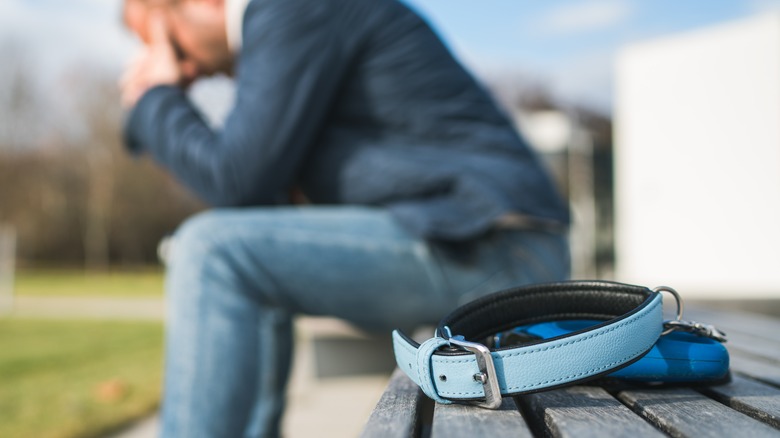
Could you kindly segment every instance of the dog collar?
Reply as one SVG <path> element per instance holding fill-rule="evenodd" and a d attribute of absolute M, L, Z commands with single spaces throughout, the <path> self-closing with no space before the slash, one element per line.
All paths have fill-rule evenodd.
<path fill-rule="evenodd" d="M 398 330 L 393 332 L 394 350 L 398 366 L 431 398 L 440 403 L 462 402 L 494 409 L 501 405 L 502 396 L 511 396 L 571 385 L 605 375 L 637 361 L 653 347 L 664 329 L 661 294 L 644 287 L 604 281 L 578 281 L 535 285 L 505 290 L 473 301 L 455 310 L 441 321 L 433 338 L 419 344 Z M 498 333 L 527 324 L 574 319 L 593 319 L 605 322 L 569 334 L 513 347 L 490 349 L 480 342 Z"/>

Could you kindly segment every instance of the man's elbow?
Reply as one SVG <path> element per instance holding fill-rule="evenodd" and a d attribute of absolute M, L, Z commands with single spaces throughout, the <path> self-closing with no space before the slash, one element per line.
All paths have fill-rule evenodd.
<path fill-rule="evenodd" d="M 220 181 L 216 181 L 207 197 L 207 201 L 213 206 L 226 208 L 233 207 L 242 207 L 272 205 L 283 203 L 283 198 L 279 195 L 284 191 L 276 189 L 269 183 L 249 178 L 239 178 L 234 174 L 224 178 Z"/>

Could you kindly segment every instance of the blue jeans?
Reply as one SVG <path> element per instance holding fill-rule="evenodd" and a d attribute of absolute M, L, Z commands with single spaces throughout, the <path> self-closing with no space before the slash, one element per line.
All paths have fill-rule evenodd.
<path fill-rule="evenodd" d="M 292 317 L 297 314 L 337 316 L 364 328 L 376 330 L 407 329 L 425 323 L 432 324 L 457 306 L 478 297 L 513 285 L 566 279 L 568 275 L 568 248 L 564 236 L 534 231 L 494 231 L 472 242 L 455 244 L 432 243 L 409 235 L 383 209 L 364 207 L 271 208 L 214 210 L 192 217 L 177 231 L 173 243 L 166 286 L 169 312 L 166 339 L 166 367 L 161 434 L 165 437 L 205 437 L 278 436 L 293 348 Z"/>

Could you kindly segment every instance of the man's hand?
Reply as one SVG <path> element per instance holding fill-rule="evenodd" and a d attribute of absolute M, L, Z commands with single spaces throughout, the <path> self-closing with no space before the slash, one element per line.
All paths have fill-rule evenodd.
<path fill-rule="evenodd" d="M 182 71 L 169 35 L 169 30 L 162 15 L 156 14 L 150 18 L 149 34 L 150 38 L 149 44 L 137 58 L 128 67 L 120 80 L 120 85 L 123 105 L 127 108 L 133 107 L 144 93 L 151 88 L 158 85 L 181 85 L 182 79 Z"/>

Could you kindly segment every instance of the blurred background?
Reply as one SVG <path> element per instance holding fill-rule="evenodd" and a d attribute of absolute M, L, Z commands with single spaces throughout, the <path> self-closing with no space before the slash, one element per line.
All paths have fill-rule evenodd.
<path fill-rule="evenodd" d="M 572 208 L 575 220 L 571 235 L 575 277 L 615 279 L 654 286 L 666 282 L 694 299 L 721 305 L 738 305 L 775 313 L 780 292 L 780 84 L 780 0 L 560 0 L 543 2 L 451 0 L 404 0 L 429 20 L 455 54 L 486 86 L 549 165 Z M 154 420 L 134 425 L 155 413 L 159 399 L 162 354 L 163 282 L 156 247 L 184 218 L 205 207 L 148 160 L 128 158 L 121 144 L 122 115 L 115 82 L 140 45 L 120 22 L 121 0 L 1 0 L 0 9 L 0 437 L 93 437 L 127 433 L 154 434 Z M 290 437 L 333 431 L 329 436 L 356 435 L 385 385 L 385 367 L 368 364 L 346 376 L 331 371 L 344 367 L 320 352 L 342 348 L 366 348 L 375 341 L 335 321 L 302 319 L 298 324 L 299 351 L 290 396 L 293 407 L 285 423 Z M 196 83 L 190 94 L 217 127 L 233 99 L 230 79 L 216 78 Z M 334 392 L 354 419 L 316 413 L 333 404 Z M 322 391 L 302 391 L 304 385 Z"/>

